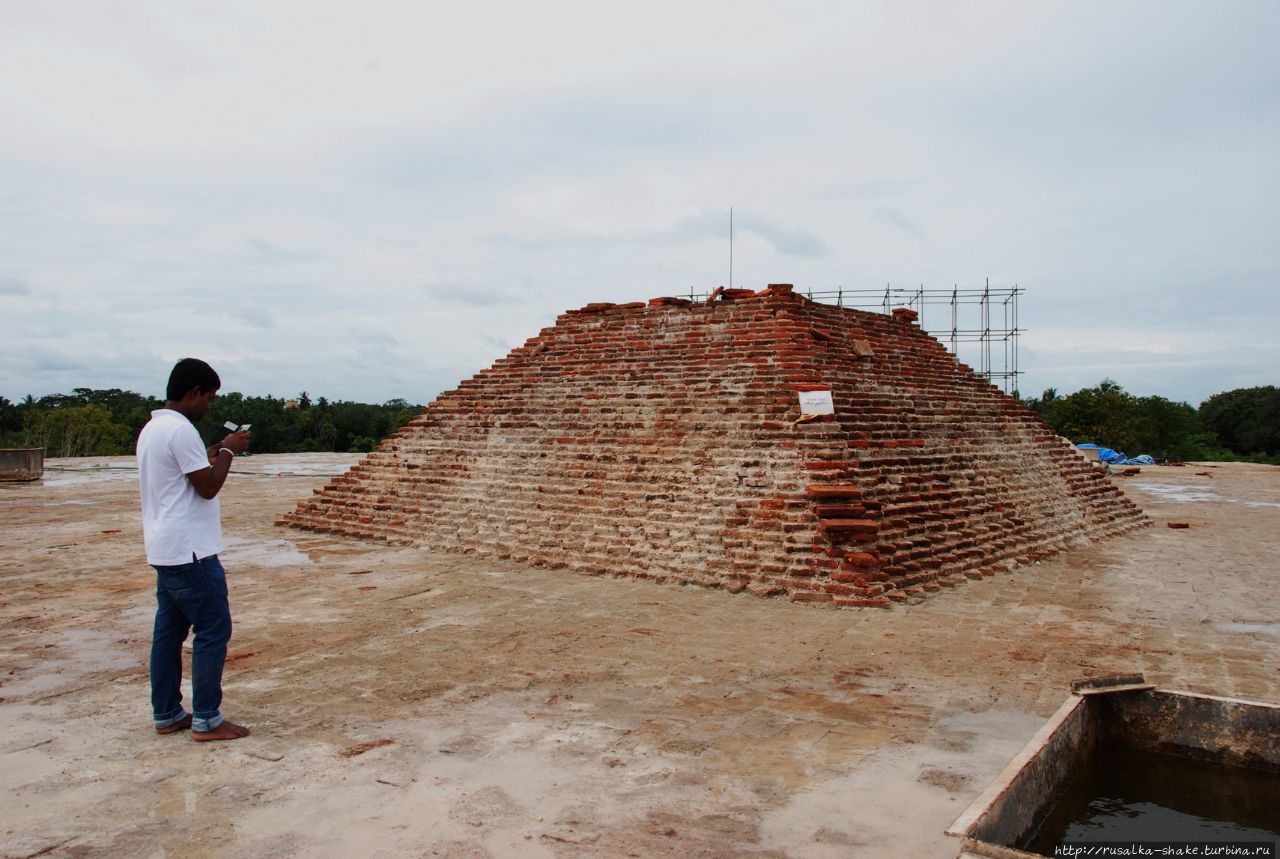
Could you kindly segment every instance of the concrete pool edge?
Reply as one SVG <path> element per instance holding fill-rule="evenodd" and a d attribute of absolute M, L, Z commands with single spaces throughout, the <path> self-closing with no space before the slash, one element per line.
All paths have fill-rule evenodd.
<path fill-rule="evenodd" d="M 963 853 L 997 859 L 1017 859 L 1039 855 L 1013 847 L 1041 824 L 1070 773 L 1093 753 L 1104 736 L 1130 747 L 1280 773 L 1280 705 L 1190 692 L 1149 688 L 1121 688 L 1088 692 L 1074 691 L 992 782 L 944 832 L 962 840 Z"/>

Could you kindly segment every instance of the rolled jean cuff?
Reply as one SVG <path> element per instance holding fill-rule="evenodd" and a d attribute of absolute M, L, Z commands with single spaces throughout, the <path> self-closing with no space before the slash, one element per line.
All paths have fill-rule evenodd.
<path fill-rule="evenodd" d="M 179 708 L 177 715 L 170 718 L 166 718 L 154 717 L 155 728 L 159 730 L 170 727 L 188 716 L 188 714 L 184 709 Z"/>
<path fill-rule="evenodd" d="M 194 717 L 192 724 L 192 731 L 196 733 L 206 733 L 214 730 L 224 722 L 224 718 L 220 713 L 206 719 Z"/>

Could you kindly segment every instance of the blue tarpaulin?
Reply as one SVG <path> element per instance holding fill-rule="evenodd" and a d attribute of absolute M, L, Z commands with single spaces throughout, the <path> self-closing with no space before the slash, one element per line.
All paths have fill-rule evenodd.
<path fill-rule="evenodd" d="M 1154 457 L 1145 454 L 1130 458 L 1124 454 L 1108 448 L 1089 443 L 1082 443 L 1074 446 L 1084 449 L 1098 449 L 1100 462 L 1113 465 L 1155 465 Z"/>

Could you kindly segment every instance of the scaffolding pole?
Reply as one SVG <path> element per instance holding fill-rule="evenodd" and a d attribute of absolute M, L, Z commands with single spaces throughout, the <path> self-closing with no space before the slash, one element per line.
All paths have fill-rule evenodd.
<path fill-rule="evenodd" d="M 905 306 L 917 310 L 919 327 L 934 336 L 959 360 L 966 363 L 979 374 L 1008 394 L 1017 393 L 1019 375 L 1018 351 L 1019 335 L 1026 332 L 1019 327 L 1018 298 L 1026 291 L 1016 284 L 1010 287 L 992 287 L 987 278 L 981 287 L 962 288 L 956 283 L 951 289 L 897 288 L 888 283 L 882 288 L 855 289 L 840 287 L 833 290 L 796 290 L 811 300 L 840 307 L 873 311 L 888 315 L 894 307 Z M 926 324 L 925 309 L 931 306 L 948 308 L 947 319 L 933 331 Z M 706 300 L 708 293 L 697 293 L 691 290 L 687 297 L 695 301 Z M 992 302 L 1000 304 L 994 317 L 1001 324 L 993 325 Z M 1000 368 L 995 367 L 996 355 L 1000 360 Z M 993 353 L 994 342 L 1000 343 Z"/>

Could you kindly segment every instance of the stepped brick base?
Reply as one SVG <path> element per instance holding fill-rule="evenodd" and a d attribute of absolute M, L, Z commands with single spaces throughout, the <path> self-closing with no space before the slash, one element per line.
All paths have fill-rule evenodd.
<path fill-rule="evenodd" d="M 910 312 L 886 316 L 810 302 L 782 284 L 761 291 L 725 290 L 704 305 L 670 297 L 622 305 L 596 304 L 561 315 L 556 324 L 432 404 L 372 454 L 283 517 L 282 525 L 597 574 L 619 575 L 843 606 L 886 606 L 1150 523 L 1120 491 L 1023 406 L 977 376 L 914 324 Z M 800 417 L 797 393 L 830 389 L 836 414 Z"/>

